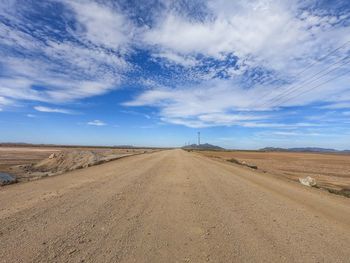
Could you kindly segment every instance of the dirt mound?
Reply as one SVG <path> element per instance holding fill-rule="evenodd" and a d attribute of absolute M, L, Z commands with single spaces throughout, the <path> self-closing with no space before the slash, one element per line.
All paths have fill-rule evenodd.
<path fill-rule="evenodd" d="M 43 177 L 55 175 L 78 169 L 84 168 L 96 165 L 123 157 L 133 155 L 138 153 L 130 152 L 121 152 L 117 150 L 72 150 L 64 150 L 64 151 L 53 153 L 47 158 L 34 164 L 22 165 L 17 166 L 13 167 L 12 172 L 19 175 L 21 180 L 28 180 L 41 178 Z"/>
<path fill-rule="evenodd" d="M 24 149 L 20 148 L 0 148 L 0 172 L 8 174 L 14 177 L 18 182 L 22 182 L 39 179 L 44 177 L 56 175 L 70 171 L 95 165 L 122 158 L 128 156 L 154 152 L 160 149 L 143 148 L 125 149 L 120 148 L 78 147 L 44 148 L 37 147 L 33 148 L 28 147 Z"/>
<path fill-rule="evenodd" d="M 101 155 L 91 151 L 83 151 L 76 150 L 72 151 L 63 151 L 58 153 L 54 153 L 49 156 L 49 158 L 45 159 L 34 165 L 32 167 L 33 170 L 39 172 L 45 172 L 56 173 L 69 171 L 87 167 L 100 163 L 104 159 Z"/>

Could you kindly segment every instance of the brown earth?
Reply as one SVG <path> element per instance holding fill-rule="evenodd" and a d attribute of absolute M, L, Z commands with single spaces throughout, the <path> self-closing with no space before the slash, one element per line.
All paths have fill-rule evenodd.
<path fill-rule="evenodd" d="M 82 148 L 76 147 L 30 147 L 0 147 L 0 172 L 8 173 L 16 177 L 18 181 L 26 181 L 64 173 L 64 172 L 87 167 L 124 157 L 136 154 L 157 151 L 154 149 L 118 149 L 90 148 L 86 147 Z"/>
<path fill-rule="evenodd" d="M 271 152 L 238 151 L 199 151 L 197 152 L 208 157 L 219 158 L 225 160 L 230 160 L 234 159 L 248 164 L 257 166 L 258 169 L 278 176 L 296 181 L 300 178 L 304 178 L 308 176 L 315 178 L 318 186 L 324 188 L 337 190 L 348 189 L 350 190 L 350 154 L 339 154 L 317 153 Z"/>
<path fill-rule="evenodd" d="M 50 156 L 50 154 L 63 150 L 62 148 L 46 147 L 45 148 L 39 147 L 0 147 L 0 172 L 8 172 L 12 166 L 18 165 L 22 165 L 26 164 L 35 163 Z"/>
<path fill-rule="evenodd" d="M 171 150 L 133 156 L 99 165 L 66 173 L 62 175 L 0 188 L 0 262 L 276 262 L 350 262 L 350 199 L 288 181 L 236 165 L 180 150 Z"/>

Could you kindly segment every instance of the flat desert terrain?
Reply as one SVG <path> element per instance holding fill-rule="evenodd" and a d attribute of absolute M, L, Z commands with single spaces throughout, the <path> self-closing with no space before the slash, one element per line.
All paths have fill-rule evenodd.
<path fill-rule="evenodd" d="M 131 156 L 99 165 L 72 171 L 53 177 L 0 187 L 0 262 L 192 262 L 350 262 L 350 199 L 288 181 L 272 175 L 195 153 L 176 149 Z"/>
<path fill-rule="evenodd" d="M 245 162 L 249 164 L 257 166 L 259 171 L 263 171 L 283 178 L 287 178 L 297 182 L 299 178 L 304 178 L 308 176 L 315 178 L 318 186 L 324 188 L 340 191 L 345 191 L 349 190 L 350 195 L 350 154 L 316 153 L 274 152 L 235 151 L 197 151 L 207 157 L 218 158 L 224 160 L 228 160 L 235 159 L 241 162 Z"/>
<path fill-rule="evenodd" d="M 50 156 L 50 154 L 64 150 L 64 148 L 52 147 L 9 147 L 0 147 L 0 171 L 4 172 L 8 172 L 10 167 L 17 165 L 21 165 L 26 164 L 35 163 Z"/>

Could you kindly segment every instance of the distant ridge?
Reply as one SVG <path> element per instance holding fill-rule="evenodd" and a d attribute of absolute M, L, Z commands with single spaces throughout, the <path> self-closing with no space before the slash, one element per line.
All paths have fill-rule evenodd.
<path fill-rule="evenodd" d="M 207 150 L 224 150 L 224 148 L 210 144 L 206 143 L 205 144 L 201 144 L 199 145 L 195 144 L 187 145 L 181 148 L 186 149 L 190 149 Z"/>
<path fill-rule="evenodd" d="M 296 152 L 326 152 L 333 153 L 331 152 L 338 153 L 350 153 L 350 150 L 344 150 L 342 151 L 334 149 L 327 148 L 311 147 L 290 148 L 285 148 L 269 147 L 264 147 L 266 148 L 259 149 L 259 151 L 272 152 L 277 151 Z"/>

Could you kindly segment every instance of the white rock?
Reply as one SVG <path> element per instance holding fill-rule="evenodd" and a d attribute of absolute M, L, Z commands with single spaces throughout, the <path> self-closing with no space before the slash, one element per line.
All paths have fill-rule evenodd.
<path fill-rule="evenodd" d="M 309 176 L 305 177 L 307 178 L 299 178 L 299 182 L 304 185 L 307 186 L 311 187 L 316 186 L 316 180 L 313 178 Z"/>

